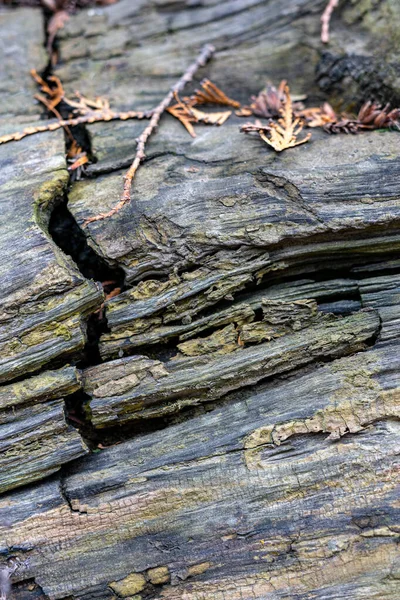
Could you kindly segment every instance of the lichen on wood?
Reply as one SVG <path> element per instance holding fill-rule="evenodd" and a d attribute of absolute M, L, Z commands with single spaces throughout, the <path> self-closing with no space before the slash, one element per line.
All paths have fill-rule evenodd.
<path fill-rule="evenodd" d="M 173 118 L 165 116 L 147 148 L 148 158 L 135 177 L 135 200 L 109 220 L 98 221 L 85 230 L 88 246 L 118 275 L 91 282 L 82 275 L 79 255 L 76 264 L 52 241 L 48 225 L 54 207 L 67 200 L 75 233 L 89 216 L 110 210 L 118 202 L 122 175 L 136 156 L 133 141 L 140 133 L 140 122 L 95 123 L 90 127 L 93 152 L 98 160 L 87 169 L 88 177 L 69 186 L 61 131 L 20 140 L 17 152 L 0 147 L 2 222 L 0 228 L 1 273 L 0 304 L 3 371 L 0 392 L 1 483 L 0 508 L 0 569 L 14 557 L 29 562 L 27 571 L 11 575 L 12 594 L 29 598 L 42 593 L 52 599 L 108 600 L 120 593 L 173 600 L 275 600 L 279 597 L 324 599 L 391 600 L 398 597 L 398 486 L 400 357 L 399 346 L 399 135 L 372 130 L 360 136 L 329 136 L 316 130 L 311 143 L 278 155 L 238 131 L 239 122 L 234 114 L 221 128 L 202 128 L 193 141 Z M 339 92 L 343 76 L 347 86 L 342 98 L 353 97 L 361 105 L 375 85 L 379 103 L 399 93 L 392 59 L 372 60 L 371 50 L 380 51 L 378 35 L 389 0 L 375 4 L 367 20 L 363 2 L 343 8 L 331 59 L 319 56 L 320 43 L 303 44 L 311 35 L 318 42 L 324 0 L 288 0 L 287 11 L 279 3 L 242 0 L 183 7 L 178 3 L 122 0 L 109 8 L 72 15 L 59 36 L 61 62 L 54 70 L 71 88 L 110 98 L 117 112 L 139 105 L 150 111 L 185 69 L 196 48 L 211 39 L 218 55 L 203 73 L 243 103 L 270 81 L 290 80 L 295 94 L 319 96 L 314 65 L 327 66 L 318 83 Z M 38 106 L 30 103 L 32 87 L 27 77 L 15 87 L 10 74 L 44 63 L 41 14 L 25 10 L 2 11 L 0 21 L 6 24 L 2 49 L 15 48 L 4 61 L 8 82 L 0 103 L 1 135 L 37 122 Z M 109 284 L 123 291 L 102 304 Z M 351 8 L 356 16 L 350 29 L 345 21 Z M 88 317 L 91 313 L 90 345 L 86 345 Z M 24 37 L 20 33 L 25 22 L 32 24 Z"/>

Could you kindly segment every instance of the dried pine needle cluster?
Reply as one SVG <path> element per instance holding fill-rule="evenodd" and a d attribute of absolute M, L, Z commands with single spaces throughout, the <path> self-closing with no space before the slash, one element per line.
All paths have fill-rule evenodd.
<path fill-rule="evenodd" d="M 279 116 L 277 121 L 270 120 L 269 124 L 264 126 L 258 120 L 254 125 L 250 123 L 242 126 L 241 130 L 246 133 L 257 132 L 263 141 L 269 145 L 277 152 L 306 143 L 311 138 L 311 132 L 301 139 L 297 139 L 303 128 L 304 123 L 299 116 L 294 116 L 292 101 L 286 82 L 282 82 L 278 92 L 274 87 L 270 87 L 269 92 L 272 100 L 269 104 L 268 97 L 268 93 L 262 92 L 259 97 L 253 101 L 256 113 L 260 114 L 260 107 L 262 107 L 265 115 L 269 114 Z"/>
<path fill-rule="evenodd" d="M 312 137 L 310 133 L 299 139 L 298 137 L 304 127 L 311 128 L 320 127 L 329 133 L 350 133 L 355 134 L 366 130 L 390 128 L 400 128 L 400 108 L 391 109 L 388 104 L 383 107 L 379 104 L 371 101 L 364 103 L 357 116 L 341 113 L 336 113 L 329 103 L 325 102 L 322 106 L 307 108 L 299 101 L 293 102 L 286 82 L 282 81 L 278 88 L 268 85 L 257 97 L 253 96 L 251 104 L 243 108 L 235 114 L 242 116 L 252 115 L 269 120 L 264 126 L 258 119 L 253 123 L 247 123 L 240 129 L 246 133 L 256 133 L 264 141 L 278 152 L 307 142 Z"/>
<path fill-rule="evenodd" d="M 205 112 L 194 107 L 199 105 L 210 104 L 214 105 L 231 106 L 235 108 L 240 108 L 240 103 L 228 97 L 214 84 L 209 79 L 204 79 L 201 83 L 201 89 L 196 91 L 192 96 L 180 99 L 177 93 L 174 94 L 175 104 L 167 109 L 168 112 L 182 123 L 192 137 L 196 137 L 193 126 L 194 123 L 200 123 L 212 125 L 222 125 L 232 114 L 231 110 L 216 112 Z"/>
<path fill-rule="evenodd" d="M 180 94 L 187 83 L 191 81 L 199 68 L 205 66 L 216 50 L 210 45 L 206 45 L 185 72 L 156 107 L 149 111 L 113 111 L 107 100 L 100 98 L 90 99 L 77 92 L 71 97 L 67 96 L 59 78 L 53 75 L 44 80 L 36 71 L 30 72 L 41 91 L 34 97 L 43 104 L 54 119 L 0 138 L 0 144 L 18 140 L 34 134 L 64 128 L 68 141 L 67 159 L 70 171 L 76 178 L 83 174 L 90 158 L 76 140 L 74 127 L 99 122 L 133 119 L 149 119 L 149 123 L 144 129 L 136 141 L 137 147 L 135 156 L 131 166 L 124 178 L 124 186 L 120 201 L 110 210 L 87 219 L 84 225 L 110 217 L 131 201 L 131 189 L 133 180 L 139 167 L 146 158 L 145 147 L 149 138 L 155 131 L 164 112 L 168 113 L 180 121 L 192 137 L 196 137 L 194 126 L 198 124 L 220 126 L 232 115 L 233 109 L 238 117 L 256 117 L 255 121 L 244 124 L 240 129 L 245 133 L 256 135 L 269 146 L 278 152 L 304 144 L 310 140 L 311 133 L 304 134 L 304 128 L 319 127 L 329 133 L 348 133 L 355 134 L 365 130 L 400 127 L 400 109 L 383 106 L 371 101 L 366 102 L 361 108 L 357 115 L 339 114 L 326 102 L 322 106 L 305 108 L 303 103 L 305 96 L 292 98 L 286 81 L 282 81 L 277 88 L 270 84 L 256 96 L 252 96 L 249 104 L 244 106 L 227 95 L 208 79 L 204 79 L 192 95 L 180 98 Z M 203 109 L 211 106 L 220 110 Z M 221 106 L 228 107 L 220 111 Z"/>

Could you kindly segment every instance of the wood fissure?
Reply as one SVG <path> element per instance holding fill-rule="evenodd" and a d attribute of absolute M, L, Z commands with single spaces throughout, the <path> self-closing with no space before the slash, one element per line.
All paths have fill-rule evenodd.
<path fill-rule="evenodd" d="M 69 178 L 62 131 L 46 132 L 0 147 L 0 260 L 0 573 L 16 559 L 26 567 L 12 574 L 7 595 L 18 600 L 244 600 L 340 600 L 398 600 L 399 594 L 400 302 L 400 195 L 398 131 L 373 131 L 351 136 L 314 132 L 308 143 L 278 154 L 238 131 L 244 120 L 233 114 L 223 126 L 198 128 L 195 140 L 167 114 L 146 146 L 148 157 L 135 176 L 135 200 L 109 218 L 87 223 L 91 216 L 110 212 L 120 199 L 123 169 L 133 161 L 143 124 L 132 120 L 92 123 L 90 128 L 88 177 Z M 327 0 L 287 0 L 285 6 L 272 0 L 238 0 L 194 2 L 159 0 L 122 1 L 73 14 L 58 33 L 59 63 L 51 66 L 70 96 L 77 88 L 85 97 L 106 97 L 119 114 L 140 106 L 149 115 L 207 42 L 216 48 L 215 57 L 201 72 L 243 106 L 270 81 L 288 80 L 293 96 L 309 95 L 309 103 L 333 102 L 335 109 L 357 111 L 361 101 L 399 98 L 398 72 L 400 15 L 396 1 L 341 3 L 330 26 L 330 47 L 320 45 L 320 19 Z M 46 65 L 41 12 L 22 7 L 0 11 L 2 65 L 0 111 L 0 137 L 38 122 L 40 110 L 31 100 L 35 87 L 25 72 Z"/>

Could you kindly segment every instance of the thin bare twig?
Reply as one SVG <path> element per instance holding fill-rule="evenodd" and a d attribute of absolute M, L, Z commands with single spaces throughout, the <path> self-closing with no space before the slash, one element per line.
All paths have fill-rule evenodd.
<path fill-rule="evenodd" d="M 329 34 L 329 29 L 331 17 L 334 10 L 339 4 L 339 0 L 329 0 L 327 5 L 321 17 L 322 28 L 321 29 L 321 39 L 323 43 L 328 43 L 330 35 Z"/>
<path fill-rule="evenodd" d="M 178 82 L 174 84 L 168 93 L 153 111 L 149 124 L 143 131 L 137 140 L 137 150 L 132 164 L 124 178 L 124 184 L 123 193 L 121 199 L 111 210 L 106 213 L 101 213 L 95 216 L 89 218 L 82 224 L 85 228 L 89 223 L 107 218 L 115 214 L 126 204 L 130 202 L 131 198 L 131 188 L 134 177 L 140 165 L 146 157 L 145 150 L 146 143 L 157 127 L 161 117 L 175 95 L 182 91 L 186 84 L 192 80 L 194 75 L 200 67 L 204 67 L 214 54 L 215 48 L 211 45 L 207 44 L 202 49 L 195 62 L 190 65 Z"/>
<path fill-rule="evenodd" d="M 43 132 L 56 130 L 62 128 L 75 126 L 81 124 L 89 124 L 102 121 L 137 119 L 145 119 L 151 117 L 152 111 L 138 111 L 116 112 L 110 110 L 106 111 L 94 111 L 88 114 L 70 119 L 52 120 L 46 123 L 46 125 L 39 125 L 25 128 L 24 130 L 0 137 L 0 145 L 12 141 L 18 141 L 27 136 Z"/>

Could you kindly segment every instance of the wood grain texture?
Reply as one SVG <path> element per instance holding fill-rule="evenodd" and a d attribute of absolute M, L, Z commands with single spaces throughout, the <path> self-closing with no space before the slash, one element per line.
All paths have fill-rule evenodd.
<path fill-rule="evenodd" d="M 83 348 L 86 337 L 83 317 L 100 305 L 102 296 L 97 285 L 84 279 L 71 259 L 60 251 L 48 234 L 48 222 L 51 211 L 56 203 L 62 201 L 68 181 L 64 152 L 63 132 L 45 133 L 36 140 L 26 139 L 13 146 L 0 146 L 0 200 L 2 219 L 0 238 L 0 275 L 3 282 L 0 291 L 0 381 L 4 382 L 39 369 L 59 356 L 71 355 Z M 3 94 L 0 106 L 0 126 L 3 133 L 16 129 L 29 119 L 30 123 L 39 118 L 40 110 L 31 97 L 36 90 L 29 76 L 29 68 L 45 66 L 46 55 L 42 47 L 43 27 L 41 13 L 30 8 L 19 11 L 0 12 L 0 23 L 5 33 L 1 43 L 3 69 L 0 77 L 1 85 L 7 92 Z M 25 36 L 23 33 L 27 22 L 31 23 Z"/>
<path fill-rule="evenodd" d="M 65 418 L 63 396 L 76 392 L 81 386 L 79 373 L 75 367 L 67 367 L 60 370 L 48 371 L 30 379 L 0 387 L 0 493 L 45 477 L 60 469 L 62 464 L 85 454 L 87 449 L 77 431 L 68 425 Z"/>
<path fill-rule="evenodd" d="M 7 546 L 28 546 L 31 564 L 37 580 L 52 599 L 72 594 L 84 598 L 111 598 L 106 584 L 122 580 L 132 573 L 145 576 L 146 592 L 157 598 L 254 598 L 305 597 L 311 593 L 317 598 L 397 598 L 398 485 L 399 409 L 399 350 L 397 345 L 388 345 L 336 361 L 280 383 L 272 381 L 247 390 L 222 407 L 156 433 L 137 438 L 81 460 L 63 477 L 62 496 L 57 481 L 7 496 L 0 505 L 0 515 L 8 514 L 11 521 L 0 537 L 7 540 Z M 167 567 L 170 578 L 162 584 L 151 584 L 148 569 Z M 68 564 L 69 578 L 64 576 Z"/>
<path fill-rule="evenodd" d="M 362 349 L 367 341 L 371 340 L 378 334 L 379 320 L 375 312 L 360 312 L 342 319 L 322 319 L 297 332 L 288 327 L 287 334 L 269 342 L 232 351 L 230 347 L 222 356 L 212 354 L 197 357 L 174 360 L 165 363 L 159 374 L 147 373 L 143 380 L 140 373 L 144 367 L 136 367 L 137 359 L 133 357 L 110 362 L 105 369 L 102 364 L 84 372 L 84 390 L 92 396 L 90 406 L 92 423 L 98 427 L 123 423 L 129 420 L 159 415 L 180 410 L 186 406 L 195 405 L 200 402 L 214 400 L 237 388 L 253 384 L 262 379 L 286 372 L 322 358 L 334 357 Z M 118 385 L 126 380 L 126 384 L 118 394 Z M 259 336 L 257 341 L 270 337 L 268 333 Z M 117 378 L 113 386 L 109 380 Z M 122 372 L 117 371 L 120 364 Z"/>
<path fill-rule="evenodd" d="M 1 276 L 5 284 L 0 291 L 0 381 L 4 382 L 26 373 L 37 370 L 56 357 L 75 353 L 84 347 L 86 337 L 83 317 L 101 304 L 102 295 L 97 284 L 84 279 L 72 261 L 59 250 L 46 231 L 48 211 L 53 203 L 62 199 L 68 177 L 65 167 L 62 134 L 46 134 L 38 141 L 27 139 L 19 142 L 18 153 L 10 154 L 10 149 L 5 146 L 0 147 L 1 178 L 0 187 L 0 199 L 4 221 L 0 238 Z"/>
<path fill-rule="evenodd" d="M 88 315 L 98 309 L 103 298 L 97 283 L 87 279 L 47 234 L 51 209 L 68 196 L 68 207 L 79 225 L 88 217 L 111 208 L 121 196 L 123 171 L 132 160 L 142 123 L 99 123 L 89 127 L 96 161 L 88 169 L 87 178 L 68 187 L 62 133 L 38 135 L 0 149 L 1 184 L 0 267 L 0 448 L 0 568 L 14 556 L 27 565 L 11 579 L 16 600 L 34 600 L 40 590 L 52 600 L 400 600 L 399 515 L 400 386 L 399 317 L 399 132 L 369 132 L 359 136 L 332 136 L 316 131 L 308 144 L 277 156 L 261 142 L 238 132 L 243 121 L 234 115 L 220 128 L 196 126 L 197 138 L 191 140 L 180 123 L 165 115 L 133 185 L 133 201 L 111 219 L 91 224 L 85 231 L 88 243 L 106 263 L 125 272 L 125 290 L 105 303 L 108 331 L 102 329 L 96 363 L 80 370 Z M 77 89 L 89 96 L 105 95 L 116 110 L 154 107 L 207 41 L 217 45 L 217 55 L 202 73 L 244 104 L 270 80 L 288 78 L 293 94 L 308 93 L 310 104 L 326 99 L 319 89 L 331 90 L 333 101 L 359 98 L 375 89 L 383 101 L 397 97 L 398 22 L 395 0 L 367 4 L 360 0 L 339 7 L 332 22 L 332 42 L 326 62 L 319 42 L 320 16 L 326 0 L 232 0 L 221 1 L 122 0 L 114 5 L 73 15 L 60 33 L 60 63 L 56 68 L 69 94 Z M 6 66 L 5 88 L 9 74 L 43 55 L 39 12 L 0 12 L 11 41 L 30 14 L 34 24 Z M 38 107 L 13 87 L 0 103 L 0 125 L 5 133 L 34 121 Z M 68 424 L 68 409 L 79 406 L 85 424 L 79 432 Z M 22 87 L 32 92 L 27 76 Z"/>

